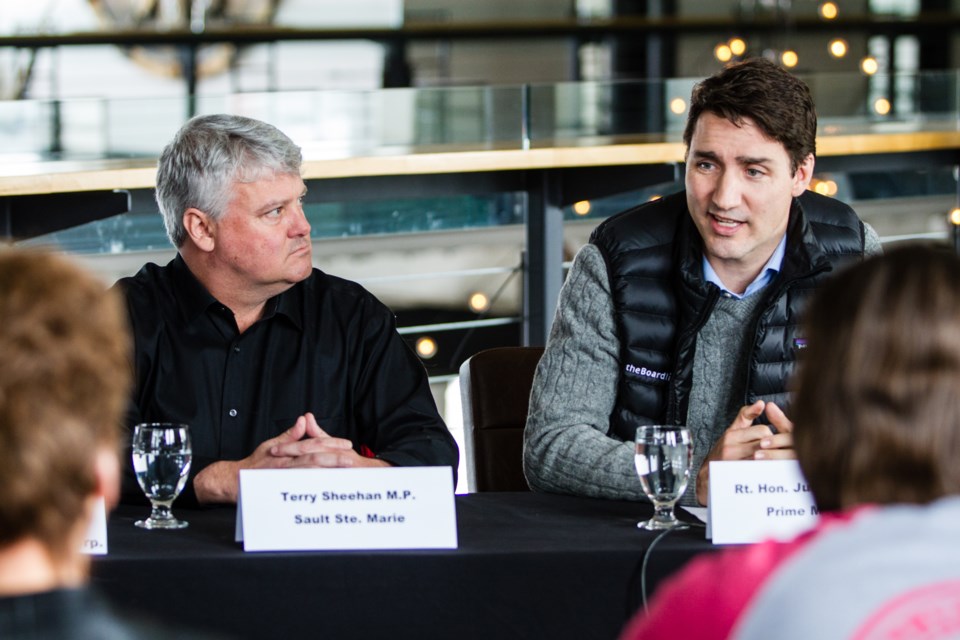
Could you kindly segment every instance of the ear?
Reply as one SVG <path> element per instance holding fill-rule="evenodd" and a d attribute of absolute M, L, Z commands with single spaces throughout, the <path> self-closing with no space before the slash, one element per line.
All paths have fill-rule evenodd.
<path fill-rule="evenodd" d="M 95 462 L 96 495 L 104 498 L 108 512 L 118 504 L 120 491 L 120 465 L 118 453 L 109 447 L 102 447 L 97 450 Z"/>
<path fill-rule="evenodd" d="M 188 238 L 195 246 L 202 251 L 207 252 L 213 251 L 215 247 L 216 229 L 216 223 L 208 214 L 196 208 L 189 208 L 184 212 L 183 221 L 183 225 Z"/>
<path fill-rule="evenodd" d="M 813 154 L 809 154 L 798 167 L 793 177 L 792 196 L 797 197 L 800 195 L 808 188 L 813 176 L 815 161 Z"/>

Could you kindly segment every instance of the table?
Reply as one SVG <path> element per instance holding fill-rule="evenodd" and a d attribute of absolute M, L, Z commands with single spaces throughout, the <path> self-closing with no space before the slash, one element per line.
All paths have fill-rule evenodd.
<path fill-rule="evenodd" d="M 139 611 L 176 625 L 212 630 L 243 638 L 439 638 L 460 640 L 474 638 L 615 638 L 630 615 L 641 605 L 641 571 L 646 550 L 656 541 L 645 571 L 648 591 L 696 555 L 713 549 L 701 528 L 672 532 L 660 539 L 656 533 L 637 530 L 636 522 L 653 511 L 648 505 L 535 493 L 476 493 L 456 497 L 459 548 L 455 550 L 247 553 L 234 540 L 235 508 L 223 507 L 200 510 L 175 509 L 175 513 L 191 523 L 182 531 L 143 531 L 132 525 L 148 508 L 121 506 L 108 521 L 109 554 L 93 560 L 93 584 L 123 611 Z"/>

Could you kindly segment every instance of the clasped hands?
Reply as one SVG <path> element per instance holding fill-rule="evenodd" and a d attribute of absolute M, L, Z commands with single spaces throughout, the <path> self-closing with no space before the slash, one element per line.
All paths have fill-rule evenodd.
<path fill-rule="evenodd" d="M 386 461 L 362 456 L 354 450 L 352 442 L 348 439 L 330 436 L 320 426 L 311 412 L 298 418 L 292 427 L 283 433 L 262 443 L 246 458 L 236 461 L 218 461 L 204 468 L 194 479 L 194 490 L 200 503 L 236 502 L 239 488 L 239 473 L 240 469 L 275 468 L 336 468 L 390 466 Z"/>
<path fill-rule="evenodd" d="M 696 493 L 698 501 L 701 505 L 706 505 L 709 485 L 709 463 L 713 461 L 732 460 L 759 460 L 792 459 L 796 457 L 793 447 L 793 424 L 775 403 L 759 400 L 753 404 L 742 407 L 731 425 L 714 445 L 703 462 L 696 479 Z M 765 411 L 770 424 L 775 428 L 776 433 L 766 424 L 752 424 Z"/>

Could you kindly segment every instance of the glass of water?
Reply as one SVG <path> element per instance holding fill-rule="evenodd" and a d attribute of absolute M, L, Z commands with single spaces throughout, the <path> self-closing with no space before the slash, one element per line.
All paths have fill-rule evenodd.
<path fill-rule="evenodd" d="M 186 521 L 175 519 L 170 506 L 182 490 L 187 480 L 192 458 L 192 448 L 188 425 L 165 423 L 138 424 L 134 430 L 132 445 L 132 460 L 138 482 L 152 505 L 151 517 L 135 522 L 136 526 L 148 529 L 177 529 L 189 526 Z"/>
<path fill-rule="evenodd" d="M 654 425 L 637 427 L 635 439 L 635 465 L 644 491 L 655 507 L 654 516 L 649 520 L 638 523 L 638 527 L 649 530 L 660 530 L 672 528 L 680 524 L 674 513 L 674 505 L 683 494 L 688 484 L 693 453 L 690 430 L 683 426 Z"/>

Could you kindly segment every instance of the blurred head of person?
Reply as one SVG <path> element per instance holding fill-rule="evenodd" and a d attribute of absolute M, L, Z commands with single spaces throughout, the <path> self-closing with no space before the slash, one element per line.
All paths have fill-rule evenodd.
<path fill-rule="evenodd" d="M 0 478 L 0 596 L 80 585 L 86 580 L 88 562 L 80 550 L 97 499 L 103 496 L 109 508 L 115 503 L 119 489 L 119 428 L 128 397 L 131 376 L 128 332 L 121 301 L 97 279 L 64 258 L 45 252 L 0 247 Z"/>
<path fill-rule="evenodd" d="M 797 456 L 819 508 L 834 512 L 863 504 L 926 503 L 960 491 L 960 340 L 960 259 L 949 248 L 916 245 L 893 249 L 839 273 L 820 290 L 805 313 L 806 341 L 796 382 L 794 439 Z"/>

